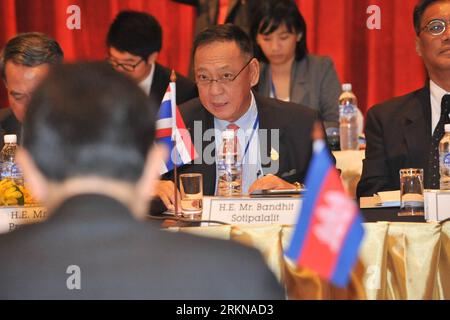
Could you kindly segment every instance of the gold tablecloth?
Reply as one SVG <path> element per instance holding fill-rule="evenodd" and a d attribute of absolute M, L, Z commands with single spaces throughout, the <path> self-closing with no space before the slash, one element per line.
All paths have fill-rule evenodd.
<path fill-rule="evenodd" d="M 364 224 L 366 235 L 361 247 L 358 261 L 351 275 L 351 280 L 347 288 L 338 288 L 321 279 L 312 271 L 297 267 L 283 254 L 293 231 L 293 227 L 272 226 L 229 226 L 180 228 L 176 231 L 186 232 L 202 236 L 218 238 L 236 241 L 260 250 L 269 266 L 279 280 L 285 287 L 288 298 L 293 299 L 450 299 L 450 223 L 442 225 L 435 223 L 395 223 L 381 222 Z"/>

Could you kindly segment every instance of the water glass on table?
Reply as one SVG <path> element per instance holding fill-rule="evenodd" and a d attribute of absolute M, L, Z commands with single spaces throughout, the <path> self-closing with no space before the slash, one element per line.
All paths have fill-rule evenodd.
<path fill-rule="evenodd" d="M 400 216 L 423 216 L 424 214 L 423 173 L 423 169 L 410 168 L 406 169 L 400 169 L 400 210 L 398 214 Z"/>
<path fill-rule="evenodd" d="M 202 212 L 203 204 L 202 206 L 203 194 L 203 178 L 202 174 L 196 173 L 191 173 L 187 174 L 181 174 L 179 187 L 180 187 L 181 205 L 181 209 L 183 217 L 192 220 L 201 220 Z"/>

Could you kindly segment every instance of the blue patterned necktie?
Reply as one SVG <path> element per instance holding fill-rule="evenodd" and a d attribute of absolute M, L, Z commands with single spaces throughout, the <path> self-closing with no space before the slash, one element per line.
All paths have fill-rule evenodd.
<path fill-rule="evenodd" d="M 429 170 L 428 175 L 428 188 L 435 189 L 439 189 L 440 185 L 439 160 L 439 144 L 444 134 L 444 125 L 450 123 L 449 112 L 450 114 L 450 95 L 448 94 L 443 96 L 441 103 L 441 113 L 439 121 L 434 131 L 432 138 L 430 151 L 428 165 Z"/>

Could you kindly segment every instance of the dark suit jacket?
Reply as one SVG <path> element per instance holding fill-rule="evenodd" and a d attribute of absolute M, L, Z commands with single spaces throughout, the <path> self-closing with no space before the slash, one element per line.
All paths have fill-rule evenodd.
<path fill-rule="evenodd" d="M 162 231 L 152 223 L 135 221 L 125 207 L 111 198 L 98 195 L 83 195 L 67 199 L 46 222 L 23 227 L 8 234 L 0 235 L 0 299 L 272 299 L 284 299 L 284 293 L 274 276 L 268 269 L 259 252 L 232 242 L 198 237 L 186 234 Z M 67 290 L 66 281 L 75 272 L 65 273 L 70 265 L 77 265 L 81 270 L 81 290 Z"/>
<path fill-rule="evenodd" d="M 399 190 L 399 170 L 403 168 L 424 168 L 424 177 L 428 175 L 427 164 L 431 141 L 431 112 L 430 91 L 428 86 L 401 97 L 398 97 L 369 109 L 367 116 L 365 132 L 367 144 L 361 179 L 357 188 L 357 196 L 371 196 L 378 191 Z M 425 178 L 425 188 L 429 187 Z"/>
<path fill-rule="evenodd" d="M 3 137 L 6 134 L 16 134 L 18 144 L 20 144 L 22 131 L 22 126 L 20 122 L 19 122 L 10 108 L 5 108 L 0 110 L 0 151 L 3 146 L 4 142 Z"/>
<path fill-rule="evenodd" d="M 312 142 L 311 135 L 313 124 L 318 118 L 317 112 L 309 108 L 295 104 L 282 102 L 275 99 L 267 98 L 255 94 L 256 102 L 260 121 L 259 126 L 260 142 L 267 141 L 266 147 L 260 148 L 263 173 L 276 175 L 291 183 L 304 181 L 312 153 Z M 214 195 L 216 180 L 216 170 L 215 161 L 211 164 L 204 163 L 205 154 L 212 152 L 212 156 L 215 160 L 215 137 L 213 136 L 210 141 L 203 141 L 203 137 L 206 130 L 214 128 L 214 117 L 202 105 L 199 99 L 194 99 L 180 106 L 180 111 L 193 140 L 198 154 L 202 156 L 192 163 L 182 166 L 178 170 L 178 174 L 187 173 L 203 173 L 203 191 L 205 195 Z M 160 201 L 153 200 L 151 213 L 156 214 L 166 210 Z M 279 144 L 272 140 L 271 129 L 279 130 Z M 279 159 L 271 160 L 271 152 L 272 148 L 278 152 Z M 163 180 L 173 180 L 172 171 L 163 176 Z M 197 122 L 197 126 L 201 126 L 201 130 L 195 130 L 194 122 Z M 278 140 L 276 134 L 272 138 Z"/>
<path fill-rule="evenodd" d="M 290 102 L 298 103 L 309 107 L 318 111 L 324 123 L 325 127 L 337 127 L 339 124 L 339 113 L 338 102 L 341 91 L 341 85 L 333 63 L 330 58 L 311 55 L 308 55 L 300 61 L 295 61 L 292 68 L 291 75 Z M 269 64 L 261 63 L 260 81 L 256 90 L 264 96 L 270 96 L 271 87 L 270 68 Z"/>
<path fill-rule="evenodd" d="M 165 93 L 170 82 L 170 78 L 171 70 L 155 62 L 155 68 L 153 80 L 150 90 L 149 97 L 158 108 L 158 110 Z M 176 98 L 177 104 L 181 104 L 194 98 L 198 96 L 198 91 L 195 83 L 183 76 L 177 73 L 176 88 Z"/>

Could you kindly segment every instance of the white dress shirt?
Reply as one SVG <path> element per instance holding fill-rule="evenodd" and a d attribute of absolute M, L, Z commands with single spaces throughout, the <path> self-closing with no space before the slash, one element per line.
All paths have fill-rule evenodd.
<path fill-rule="evenodd" d="M 150 92 L 153 80 L 155 67 L 155 63 L 151 65 L 151 70 L 148 76 L 138 84 L 139 86 L 144 92 L 147 96 L 151 93 Z"/>
<path fill-rule="evenodd" d="M 255 99 L 253 93 L 251 93 L 252 97 L 250 106 L 246 113 L 234 123 L 239 126 L 238 135 L 238 139 L 241 151 L 241 155 L 245 155 L 243 159 L 242 170 L 242 191 L 243 195 L 247 194 L 249 188 L 253 182 L 263 175 L 260 153 L 258 132 L 259 128 L 259 123 L 257 123 L 258 113 Z M 221 134 L 231 122 L 214 118 L 215 135 L 216 159 L 219 153 L 216 151 L 220 149 L 221 139 Z M 215 194 L 217 194 L 218 174 L 216 165 L 216 190 Z M 247 153 L 244 152 L 247 145 L 249 143 Z M 257 124 L 255 129 L 253 128 L 256 122 Z"/>

